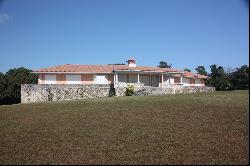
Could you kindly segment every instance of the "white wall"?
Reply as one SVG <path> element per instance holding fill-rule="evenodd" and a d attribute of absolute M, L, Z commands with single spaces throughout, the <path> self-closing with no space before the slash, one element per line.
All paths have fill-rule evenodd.
<path fill-rule="evenodd" d="M 56 75 L 45 74 L 45 84 L 56 84 Z"/>
<path fill-rule="evenodd" d="M 81 84 L 81 75 L 76 75 L 70 74 L 72 75 L 66 75 L 66 84 Z"/>
<path fill-rule="evenodd" d="M 182 81 L 183 85 L 185 86 L 189 86 L 190 85 L 189 82 L 189 78 L 184 78 L 183 76 Z"/>
<path fill-rule="evenodd" d="M 39 76 L 38 80 L 38 84 L 41 84 L 42 82 L 42 81 Z"/>
<path fill-rule="evenodd" d="M 174 84 L 174 78 L 170 78 L 170 84 Z"/>
<path fill-rule="evenodd" d="M 105 75 L 95 75 L 93 83 L 96 84 L 108 84 L 108 81 L 107 77 L 109 76 Z"/>
<path fill-rule="evenodd" d="M 183 78 L 182 81 L 183 81 L 183 85 L 186 86 L 203 86 L 205 85 L 201 84 L 201 79 L 195 79 L 195 84 L 191 85 L 189 82 L 189 78 Z"/>
<path fill-rule="evenodd" d="M 203 86 L 203 84 L 201 84 L 201 79 L 195 79 L 195 86 Z"/>
<path fill-rule="evenodd" d="M 170 84 L 170 77 L 166 76 L 164 76 L 164 83 L 166 84 Z"/>

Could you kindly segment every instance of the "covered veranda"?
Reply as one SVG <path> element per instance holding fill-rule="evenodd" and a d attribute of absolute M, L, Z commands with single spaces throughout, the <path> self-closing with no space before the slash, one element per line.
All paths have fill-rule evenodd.
<path fill-rule="evenodd" d="M 177 84 L 182 85 L 182 75 L 181 77 L 182 72 L 159 72 L 149 71 L 131 70 L 118 70 L 114 71 L 114 83 L 120 82 L 127 83 L 141 83 L 145 85 L 143 86 L 148 86 L 159 87 L 160 85 L 167 84 Z M 179 77 L 175 77 L 174 75 L 179 75 Z"/>

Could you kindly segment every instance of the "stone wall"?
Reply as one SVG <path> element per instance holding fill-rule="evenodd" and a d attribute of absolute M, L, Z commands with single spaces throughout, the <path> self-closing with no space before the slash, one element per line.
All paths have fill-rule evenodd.
<path fill-rule="evenodd" d="M 114 90 L 109 84 L 101 85 L 94 85 L 74 84 L 70 85 L 62 84 L 64 85 L 48 84 L 23 84 L 25 85 L 21 85 L 21 103 L 37 102 L 52 101 L 54 101 L 76 99 L 93 98 L 110 96 Z"/>
<path fill-rule="evenodd" d="M 114 88 L 115 88 L 116 96 L 125 96 L 126 89 L 128 85 L 132 85 L 134 86 L 134 90 L 137 91 L 138 91 L 144 87 L 144 84 L 142 83 L 132 83 L 118 82 L 119 83 L 115 83 Z"/>
<path fill-rule="evenodd" d="M 205 93 L 209 92 L 213 92 L 215 91 L 215 87 L 201 86 L 175 86 L 175 93 L 192 93 L 205 92 Z"/>
<path fill-rule="evenodd" d="M 185 93 L 194 93 L 203 92 L 205 93 L 210 92 L 214 92 L 215 90 L 215 88 L 214 87 L 200 86 L 188 86 L 168 85 L 170 86 L 156 87 L 146 86 L 142 87 L 137 91 L 135 91 L 134 95 L 137 96 L 154 95 L 163 95 L 168 94 Z"/>
<path fill-rule="evenodd" d="M 115 95 L 116 96 L 125 96 L 126 89 L 127 85 L 133 85 L 135 91 L 134 95 L 137 96 L 156 95 L 160 95 L 180 93 L 185 93 L 208 92 L 215 92 L 215 87 L 199 86 L 185 86 L 171 85 L 159 87 L 144 86 L 144 84 L 140 83 L 117 83 L 114 85 L 106 84 L 102 85 L 98 84 L 94 85 L 80 84 L 71 84 L 73 85 L 63 84 L 59 85 L 55 84 L 25 84 L 21 86 L 21 103 L 38 102 L 53 101 L 68 100 L 75 99 L 94 98 L 111 96 Z"/>
<path fill-rule="evenodd" d="M 134 96 L 140 96 L 155 95 L 161 95 L 170 94 L 174 94 L 174 87 L 165 88 L 159 87 L 157 87 L 145 86 L 140 89 L 141 90 L 135 91 Z"/>

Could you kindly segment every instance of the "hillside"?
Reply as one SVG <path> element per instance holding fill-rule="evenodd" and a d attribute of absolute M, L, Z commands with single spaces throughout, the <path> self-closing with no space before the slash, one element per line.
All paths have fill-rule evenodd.
<path fill-rule="evenodd" d="M 116 97 L 45 103 L 21 104 L 6 106 L 0 106 L 0 164 L 248 164 L 248 132 L 249 98 L 248 91 L 235 91 L 231 92 L 223 92 L 192 94 L 181 94 L 161 96 L 127 97 Z"/>

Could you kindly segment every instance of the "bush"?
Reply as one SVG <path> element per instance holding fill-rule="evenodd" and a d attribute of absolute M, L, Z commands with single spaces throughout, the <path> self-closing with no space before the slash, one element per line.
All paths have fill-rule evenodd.
<path fill-rule="evenodd" d="M 126 89 L 125 95 L 128 96 L 132 96 L 134 93 L 134 86 L 132 85 L 128 85 Z"/>

